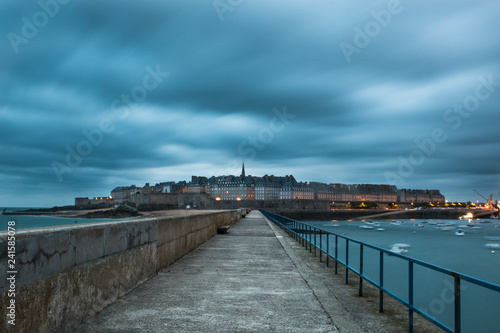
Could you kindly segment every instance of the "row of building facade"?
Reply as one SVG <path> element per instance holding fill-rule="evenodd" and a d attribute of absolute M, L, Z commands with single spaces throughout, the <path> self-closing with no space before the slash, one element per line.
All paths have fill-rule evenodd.
<path fill-rule="evenodd" d="M 281 176 L 266 175 L 262 177 L 247 176 L 243 167 L 241 176 L 214 176 L 210 178 L 197 176 L 192 176 L 191 182 L 169 182 L 159 183 L 153 186 L 148 183 L 143 187 L 130 186 L 124 187 L 118 187 L 112 190 L 111 195 L 112 199 L 117 202 L 126 201 L 133 195 L 141 193 L 193 193 L 206 194 L 218 201 L 267 200 L 322 200 L 334 202 L 358 202 L 399 203 L 441 203 L 445 202 L 445 197 L 437 190 L 398 189 L 393 185 L 356 184 L 352 185 L 340 184 L 309 183 L 299 182 L 291 175 Z"/>

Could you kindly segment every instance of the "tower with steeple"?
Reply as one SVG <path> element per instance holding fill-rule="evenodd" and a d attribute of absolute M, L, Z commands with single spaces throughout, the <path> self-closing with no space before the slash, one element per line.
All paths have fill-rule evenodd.
<path fill-rule="evenodd" d="M 243 161 L 242 170 L 241 177 L 242 181 L 244 179 L 246 175 L 245 174 L 245 168 L 244 163 Z"/>

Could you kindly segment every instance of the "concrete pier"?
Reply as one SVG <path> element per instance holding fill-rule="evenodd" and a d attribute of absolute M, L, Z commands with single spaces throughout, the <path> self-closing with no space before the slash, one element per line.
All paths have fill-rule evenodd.
<path fill-rule="evenodd" d="M 72 331 L 76 333 L 99 332 L 382 332 L 400 332 L 408 330 L 404 319 L 376 312 L 375 307 L 366 306 L 366 300 L 353 295 L 353 289 L 332 279 L 332 271 L 316 260 L 296 242 L 267 220 L 257 211 L 253 211 L 244 218 L 232 225 L 227 234 L 218 234 L 170 266 L 158 272 L 156 276 L 133 290 Z"/>

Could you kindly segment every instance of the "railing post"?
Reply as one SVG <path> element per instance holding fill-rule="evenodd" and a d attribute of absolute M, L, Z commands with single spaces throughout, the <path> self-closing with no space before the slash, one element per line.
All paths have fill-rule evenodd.
<path fill-rule="evenodd" d="M 335 275 L 339 274 L 338 273 L 338 235 L 335 235 Z"/>
<path fill-rule="evenodd" d="M 308 240 L 307 225 L 306 227 L 303 223 L 302 225 L 302 229 L 304 236 L 304 241 L 305 249 L 308 250 Z"/>
<path fill-rule="evenodd" d="M 382 313 L 383 311 L 383 290 L 382 290 L 384 283 L 384 276 L 383 272 L 384 266 L 384 254 L 381 250 L 380 252 L 380 256 L 379 273 L 379 283 L 380 287 L 379 294 L 379 313 Z"/>
<path fill-rule="evenodd" d="M 304 239 L 305 249 L 308 250 L 308 238 L 307 225 L 306 227 L 303 223 L 302 225 L 302 229 L 304 237 Z"/>
<path fill-rule="evenodd" d="M 329 256 L 330 258 L 329 252 L 330 248 L 329 247 L 329 243 L 330 233 L 327 233 L 327 238 L 326 243 L 327 241 L 326 250 L 326 266 L 328 269 L 329 265 Z"/>
<path fill-rule="evenodd" d="M 309 240 L 309 226 L 304 225 L 304 235 L 306 238 L 306 250 L 308 250 L 311 246 L 311 242 Z"/>
<path fill-rule="evenodd" d="M 293 222 L 295 223 L 295 228 L 297 237 L 297 241 L 302 245 L 302 235 L 300 229 L 299 222 L 295 221 L 297 222 Z"/>
<path fill-rule="evenodd" d="M 322 261 L 322 235 L 321 230 L 319 233 L 319 259 L 321 263 Z"/>
<path fill-rule="evenodd" d="M 346 239 L 346 259 L 345 276 L 345 284 L 348 284 L 348 275 L 349 269 L 348 271 L 349 263 L 349 241 L 350 240 Z"/>
<path fill-rule="evenodd" d="M 312 227 L 310 226 L 308 226 L 309 240 L 309 250 L 311 254 L 312 252 Z"/>
<path fill-rule="evenodd" d="M 306 251 L 307 249 L 307 238 L 306 227 L 305 225 L 301 223 L 301 226 L 300 226 L 303 237 L 303 240 Z"/>
<path fill-rule="evenodd" d="M 363 244 L 360 243 L 360 266 L 359 270 L 360 274 L 359 289 L 359 296 L 363 296 L 363 277 L 362 279 L 363 271 Z"/>
<path fill-rule="evenodd" d="M 453 275 L 454 277 L 454 332 L 456 333 L 460 333 L 461 331 L 461 302 L 460 277 L 457 273 L 457 275 Z"/>
<path fill-rule="evenodd" d="M 408 289 L 409 287 L 408 294 L 409 312 L 409 327 L 408 329 L 409 333 L 413 333 L 413 308 L 412 310 L 413 304 L 413 288 L 414 290 L 413 285 L 414 284 L 413 277 L 413 262 L 409 260 L 409 278 Z"/>
<path fill-rule="evenodd" d="M 298 228 L 297 223 L 296 221 L 293 221 L 294 231 L 295 236 L 295 240 L 298 242 L 300 242 L 300 237 Z"/>
<path fill-rule="evenodd" d="M 314 257 L 316 257 L 317 253 L 317 230 L 314 226 Z"/>
<path fill-rule="evenodd" d="M 299 223 L 301 229 L 300 229 L 302 237 L 302 246 L 305 246 L 306 251 L 307 250 L 307 246 L 306 237 L 305 228 L 303 224 L 301 223 Z"/>

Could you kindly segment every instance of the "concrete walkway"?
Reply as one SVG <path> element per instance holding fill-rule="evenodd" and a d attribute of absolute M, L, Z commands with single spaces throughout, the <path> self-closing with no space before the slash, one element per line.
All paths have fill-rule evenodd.
<path fill-rule="evenodd" d="M 307 257 L 309 253 L 275 226 L 267 222 L 259 212 L 254 211 L 232 226 L 227 234 L 216 236 L 116 302 L 71 332 L 270 332 L 392 332 L 401 331 L 401 326 L 394 328 L 379 322 L 378 316 L 384 316 L 359 307 L 356 298 L 340 288 L 336 292 L 332 280 L 331 271 Z"/>

